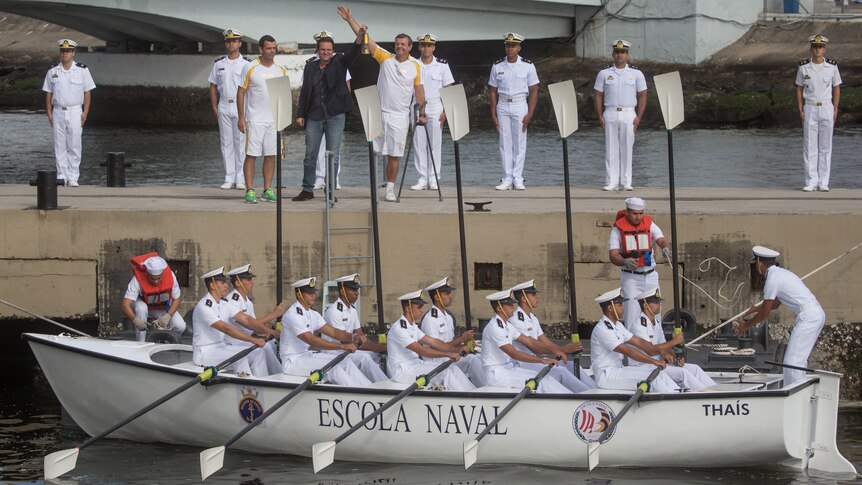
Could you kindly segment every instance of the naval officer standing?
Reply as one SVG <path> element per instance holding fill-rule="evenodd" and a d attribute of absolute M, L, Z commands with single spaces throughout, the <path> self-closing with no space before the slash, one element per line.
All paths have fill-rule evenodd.
<path fill-rule="evenodd" d="M 839 108 L 841 79 L 836 62 L 825 57 L 826 45 L 830 39 L 820 35 L 809 36 L 811 58 L 800 61 L 795 82 L 797 89 L 796 97 L 800 115 L 803 125 L 803 158 L 805 169 L 805 185 L 802 190 L 808 192 L 817 190 L 829 191 L 832 149 L 832 139 L 834 124 L 837 120 Z"/>
<path fill-rule="evenodd" d="M 82 129 L 89 113 L 91 102 L 91 92 L 96 86 L 87 66 L 74 61 L 77 43 L 69 39 L 62 39 L 57 42 L 60 52 L 60 61 L 49 69 L 44 81 L 42 89 L 46 94 L 45 100 L 48 119 L 53 128 L 54 148 L 58 182 L 63 182 L 66 186 L 78 187 L 82 149 L 81 141 Z"/>
<path fill-rule="evenodd" d="M 535 67 L 532 62 L 519 56 L 524 36 L 510 31 L 504 38 L 506 56 L 498 61 L 492 66 L 488 82 L 491 117 L 498 131 L 501 160 L 504 176 L 501 180 L 501 184 L 495 187 L 498 190 L 525 190 L 523 174 L 525 160 L 527 137 L 527 128 L 534 114 L 537 105 L 539 81 Z"/>
<path fill-rule="evenodd" d="M 225 181 L 219 188 L 228 189 L 234 188 L 242 190 L 246 188 L 243 173 L 243 166 L 245 158 L 245 149 L 244 136 L 238 126 L 238 116 L 236 100 L 237 90 L 242 81 L 242 69 L 251 61 L 240 54 L 242 32 L 230 28 L 223 31 L 224 43 L 227 54 L 217 59 L 214 64 L 208 79 L 211 105 L 218 122 L 220 138 L 220 146 L 225 169 Z"/>
<path fill-rule="evenodd" d="M 605 131 L 605 154 L 606 176 L 604 190 L 632 190 L 632 157 L 635 134 L 645 111 L 647 96 L 647 85 L 643 73 L 634 66 L 628 64 L 630 42 L 623 40 L 616 40 L 612 45 L 614 63 L 598 73 L 594 86 L 595 106 L 599 121 Z"/>

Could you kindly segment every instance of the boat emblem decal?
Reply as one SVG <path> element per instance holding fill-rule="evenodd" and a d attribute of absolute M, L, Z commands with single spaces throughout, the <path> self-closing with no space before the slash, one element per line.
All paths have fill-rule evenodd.
<path fill-rule="evenodd" d="M 242 398 L 239 400 L 238 411 L 240 416 L 243 421 L 250 424 L 252 422 L 264 412 L 262 403 L 258 398 L 261 392 L 253 387 L 241 387 Z"/>
<path fill-rule="evenodd" d="M 586 443 L 595 442 L 615 418 L 615 414 L 609 405 L 601 401 L 587 401 L 580 405 L 576 410 L 573 416 L 572 422 L 573 430 L 580 440 Z M 606 439 L 610 441 L 616 430 L 613 430 Z"/>

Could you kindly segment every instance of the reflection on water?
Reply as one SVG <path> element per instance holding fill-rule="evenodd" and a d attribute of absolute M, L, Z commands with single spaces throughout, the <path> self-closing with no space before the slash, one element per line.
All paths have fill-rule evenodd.
<path fill-rule="evenodd" d="M 799 129 L 735 129 L 678 129 L 674 131 L 675 180 L 678 187 L 740 187 L 801 188 L 803 180 L 801 153 L 802 135 Z M 217 127 L 207 129 L 89 126 L 84 130 L 82 175 L 80 181 L 85 184 L 105 184 L 105 168 L 98 166 L 110 151 L 123 151 L 132 166 L 127 169 L 128 185 L 161 184 L 217 186 L 223 182 L 223 167 L 220 155 Z M 4 141 L 0 155 L 0 183 L 26 183 L 35 176 L 35 170 L 54 167 L 51 130 L 44 113 L 0 112 L 0 140 Z M 496 185 L 501 172 L 497 136 L 493 130 L 476 129 L 460 141 L 464 185 Z M 584 126 L 569 138 L 572 183 L 576 186 L 597 187 L 604 185 L 604 137 L 597 126 Z M 530 131 L 526 159 L 525 177 L 527 185 L 541 186 L 560 185 L 562 178 L 562 146 L 557 132 L 535 128 Z M 667 186 L 667 136 L 664 130 L 644 129 L 637 134 L 633 172 L 634 186 Z M 849 128 L 839 127 L 835 132 L 831 187 L 862 187 L 862 172 L 858 148 L 862 143 L 862 126 Z M 364 186 L 368 183 L 367 145 L 361 133 L 345 133 L 341 185 Z M 285 136 L 286 152 L 283 173 L 286 186 L 299 188 L 304 147 L 304 132 L 294 131 Z M 453 145 L 448 133 L 444 133 L 443 154 L 443 185 L 454 185 Z M 411 160 L 405 184 L 412 185 L 416 177 Z"/>

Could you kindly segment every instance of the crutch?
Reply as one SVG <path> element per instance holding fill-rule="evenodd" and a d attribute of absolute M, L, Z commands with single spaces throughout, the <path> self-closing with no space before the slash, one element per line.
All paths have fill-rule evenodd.
<path fill-rule="evenodd" d="M 413 106 L 413 117 L 414 123 L 410 125 L 409 130 L 410 137 L 407 154 L 404 161 L 401 179 L 398 193 L 396 197 L 396 202 L 400 203 L 400 198 L 403 187 L 404 179 L 406 175 L 407 166 L 408 166 L 413 143 L 413 138 L 415 135 L 415 128 L 418 124 L 418 118 L 419 104 L 415 103 Z"/>

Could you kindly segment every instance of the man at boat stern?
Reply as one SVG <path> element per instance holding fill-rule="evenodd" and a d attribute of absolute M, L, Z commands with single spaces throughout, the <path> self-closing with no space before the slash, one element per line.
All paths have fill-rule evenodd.
<path fill-rule="evenodd" d="M 782 303 L 797 315 L 784 356 L 784 364 L 807 368 L 808 358 L 825 324 L 825 313 L 816 298 L 797 275 L 779 266 L 777 260 L 781 253 L 762 246 L 754 246 L 753 251 L 753 261 L 759 274 L 765 277 L 762 303 L 752 306 L 744 316 L 755 314 L 736 328 L 735 333 L 740 336 L 751 327 L 765 320 L 771 311 L 778 308 Z M 796 369 L 784 368 L 784 387 L 806 378 L 804 372 Z"/>
<path fill-rule="evenodd" d="M 663 369 L 667 368 L 666 360 L 673 359 L 672 346 L 684 342 L 681 334 L 675 335 L 671 341 L 661 346 L 657 346 L 630 333 L 620 320 L 624 309 L 625 296 L 620 287 L 600 295 L 595 300 L 599 305 L 603 315 L 594 328 L 591 338 L 591 358 L 593 375 L 599 387 L 605 389 L 633 390 L 651 374 L 652 368 L 648 366 L 624 366 L 623 357 Z M 679 391 L 679 386 L 664 372 L 660 372 L 651 384 L 650 389 L 661 393 Z M 662 359 L 653 359 L 650 355 L 660 355 Z"/>
<path fill-rule="evenodd" d="M 179 312 L 181 292 L 176 277 L 164 259 L 154 252 L 131 258 L 133 277 L 129 283 L 121 305 L 121 312 L 132 321 L 136 331 L 136 340 L 142 342 L 146 339 L 148 324 L 148 320 L 154 320 L 154 325 L 158 328 L 165 329 L 169 328 L 178 334 L 182 334 L 186 328 L 186 324 Z"/>

